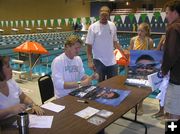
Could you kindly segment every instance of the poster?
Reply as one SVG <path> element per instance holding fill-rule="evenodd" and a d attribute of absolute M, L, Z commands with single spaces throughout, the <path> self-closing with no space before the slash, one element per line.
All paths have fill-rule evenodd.
<path fill-rule="evenodd" d="M 130 53 L 130 63 L 128 67 L 128 74 L 126 82 L 127 84 L 141 86 L 151 86 L 153 84 L 149 83 L 148 78 L 151 78 L 152 75 L 151 74 L 157 73 L 160 69 L 162 61 L 163 52 L 162 51 L 150 50 L 131 50 Z M 151 81 L 153 81 L 152 78 Z"/>
<path fill-rule="evenodd" d="M 93 100 L 99 103 L 108 105 L 113 106 L 117 106 L 129 95 L 130 91 L 126 90 L 116 89 L 104 87 L 88 86 L 87 87 L 83 87 L 79 89 L 77 89 L 71 92 L 70 95 L 76 96 L 84 99 L 88 99 Z"/>

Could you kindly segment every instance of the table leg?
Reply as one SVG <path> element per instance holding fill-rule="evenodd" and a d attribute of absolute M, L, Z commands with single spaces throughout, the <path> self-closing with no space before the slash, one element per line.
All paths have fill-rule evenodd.
<path fill-rule="evenodd" d="M 133 119 L 126 117 L 122 116 L 121 118 L 126 120 L 131 121 L 138 124 L 143 125 L 145 129 L 145 134 L 147 134 L 147 125 L 145 123 L 138 121 L 137 120 L 137 111 L 138 103 L 135 107 L 135 115 L 134 119 Z M 113 124 L 120 125 L 116 123 L 115 123 Z"/>

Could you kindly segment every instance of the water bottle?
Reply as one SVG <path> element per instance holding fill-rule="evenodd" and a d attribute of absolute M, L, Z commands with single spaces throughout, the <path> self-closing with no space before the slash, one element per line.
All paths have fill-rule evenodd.
<path fill-rule="evenodd" d="M 29 126 L 28 128 L 29 122 L 29 117 L 28 113 L 24 112 L 23 113 L 19 113 L 17 116 L 17 123 L 19 130 L 19 134 L 29 134 Z"/>

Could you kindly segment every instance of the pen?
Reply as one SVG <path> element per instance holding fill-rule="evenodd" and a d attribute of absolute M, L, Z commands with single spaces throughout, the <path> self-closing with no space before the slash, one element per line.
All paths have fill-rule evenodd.
<path fill-rule="evenodd" d="M 77 100 L 77 102 L 86 103 L 86 104 L 89 103 L 85 100 Z"/>

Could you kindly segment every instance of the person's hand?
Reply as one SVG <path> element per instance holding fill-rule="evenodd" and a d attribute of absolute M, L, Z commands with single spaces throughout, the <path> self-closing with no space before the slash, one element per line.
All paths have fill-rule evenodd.
<path fill-rule="evenodd" d="M 9 111 L 13 114 L 17 114 L 25 111 L 26 109 L 26 105 L 24 104 L 17 104 L 11 107 L 9 107 Z"/>
<path fill-rule="evenodd" d="M 164 77 L 161 70 L 157 73 L 157 77 L 159 78 L 163 78 Z"/>
<path fill-rule="evenodd" d="M 99 78 L 99 74 L 95 72 L 91 77 L 92 80 L 95 80 L 93 79 L 98 80 Z"/>
<path fill-rule="evenodd" d="M 36 113 L 38 115 L 43 115 L 45 113 L 43 109 L 42 109 L 37 105 L 33 105 L 32 108 L 32 113 Z"/>
<path fill-rule="evenodd" d="M 130 54 L 129 50 L 123 50 L 123 51 L 125 55 L 129 55 Z"/>
<path fill-rule="evenodd" d="M 158 79 L 159 78 L 163 78 L 163 75 L 161 70 L 159 70 L 157 74 Z"/>
<path fill-rule="evenodd" d="M 123 50 L 125 58 L 128 59 L 129 59 L 130 53 L 128 50 Z"/>
<path fill-rule="evenodd" d="M 93 62 L 94 61 L 88 61 L 88 67 L 94 71 L 96 70 L 95 66 Z"/>
<path fill-rule="evenodd" d="M 81 86 L 86 86 L 90 85 L 92 80 L 91 77 L 86 78 L 85 80 L 81 81 Z"/>

